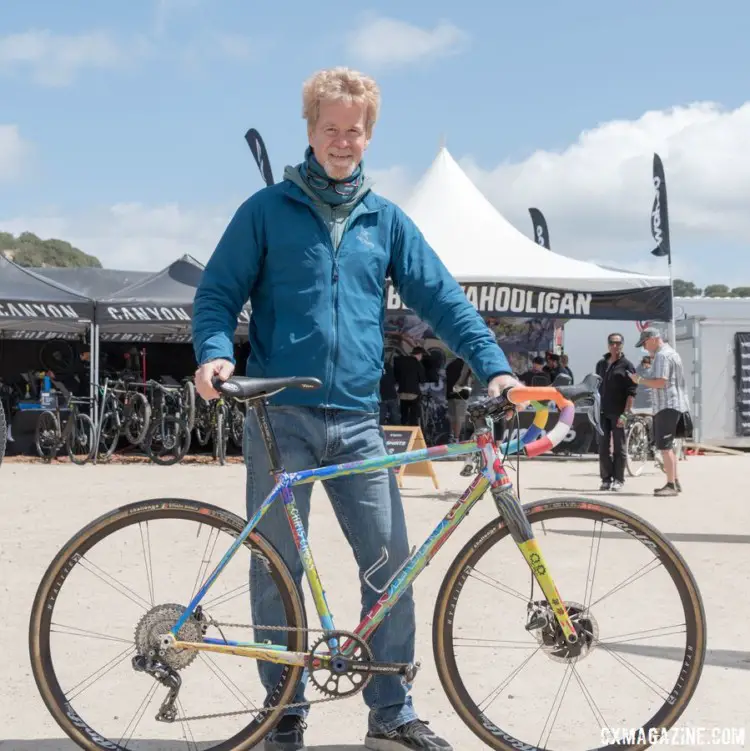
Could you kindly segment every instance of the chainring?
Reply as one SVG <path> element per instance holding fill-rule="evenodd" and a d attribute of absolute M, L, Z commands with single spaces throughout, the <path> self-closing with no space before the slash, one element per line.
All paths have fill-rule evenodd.
<path fill-rule="evenodd" d="M 344 631 L 332 631 L 318 639 L 310 649 L 309 677 L 314 687 L 325 696 L 335 699 L 350 697 L 362 691 L 372 679 L 372 673 L 364 671 L 360 672 L 352 669 L 352 665 L 368 666 L 373 660 L 373 654 L 367 643 L 355 634 Z M 354 641 L 355 646 L 348 656 L 331 655 L 329 643 L 332 639 L 336 639 L 339 645 L 346 640 Z M 319 658 L 326 658 L 322 662 Z"/>
<path fill-rule="evenodd" d="M 160 656 L 160 637 L 170 631 L 185 611 L 185 607 L 178 604 L 170 603 L 154 607 L 143 616 L 138 623 L 135 630 L 135 644 L 139 654 L 148 657 L 156 658 L 165 663 L 174 670 L 178 671 L 184 669 L 194 661 L 198 654 L 198 650 L 188 649 L 177 649 L 170 647 Z M 206 621 L 202 616 L 198 618 L 191 616 L 176 635 L 178 640 L 192 642 L 198 642 L 203 640 Z"/>

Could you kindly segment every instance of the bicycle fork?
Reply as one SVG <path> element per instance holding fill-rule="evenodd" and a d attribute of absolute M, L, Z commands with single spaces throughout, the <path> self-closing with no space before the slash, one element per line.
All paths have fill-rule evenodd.
<path fill-rule="evenodd" d="M 534 536 L 533 531 L 511 487 L 501 488 L 494 486 L 491 490 L 498 511 L 507 524 L 510 534 L 527 562 L 535 579 L 543 592 L 568 644 L 575 644 L 579 638 L 561 596 L 550 573 L 550 569 Z M 540 613 L 526 625 L 529 630 L 547 625 L 546 618 Z"/>

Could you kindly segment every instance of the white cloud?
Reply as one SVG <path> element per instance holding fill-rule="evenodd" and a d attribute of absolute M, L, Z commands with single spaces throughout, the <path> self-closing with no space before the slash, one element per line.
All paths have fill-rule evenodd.
<path fill-rule="evenodd" d="M 18 126 L 14 125 L 0 125 L 0 182 L 13 180 L 22 174 L 22 169 L 31 150 L 30 144 L 22 138 Z"/>
<path fill-rule="evenodd" d="M 426 59 L 432 59 L 458 53 L 464 49 L 468 40 L 468 34 L 450 22 L 442 21 L 432 28 L 423 28 L 395 19 L 369 15 L 347 36 L 346 47 L 347 53 L 364 65 L 375 67 L 398 66 Z"/>
<path fill-rule="evenodd" d="M 750 242 L 750 213 L 746 210 L 750 184 L 750 156 L 747 152 L 747 135 L 750 130 L 750 102 L 729 111 L 709 102 L 643 114 L 637 121 L 611 121 L 582 134 L 576 143 L 561 152 L 538 151 L 522 162 L 502 164 L 488 170 L 480 168 L 473 157 L 463 161 L 468 173 L 495 204 L 519 219 L 531 205 L 542 209 L 550 224 L 550 233 L 580 234 L 590 242 L 613 238 L 651 243 L 648 216 L 654 194 L 651 180 L 653 152 L 660 154 L 665 167 L 670 223 L 673 235 L 722 234 Z"/>
<path fill-rule="evenodd" d="M 28 230 L 43 238 L 55 238 L 64 239 L 85 252 L 97 256 L 104 267 L 129 270 L 157 271 L 187 252 L 204 263 L 209 258 L 239 202 L 231 205 L 199 208 L 187 208 L 174 203 L 167 203 L 157 206 L 147 206 L 137 203 L 123 203 L 79 214 L 65 215 L 53 210 L 34 216 L 30 215 L 0 220 L 0 230 L 17 234 Z"/>
<path fill-rule="evenodd" d="M 88 68 L 110 69 L 121 66 L 127 60 L 124 50 L 110 34 L 104 31 L 92 31 L 71 35 L 59 35 L 47 30 L 31 30 L 0 37 L 0 73 L 29 72 L 36 83 L 46 86 L 57 87 L 70 84 L 81 71 Z"/>

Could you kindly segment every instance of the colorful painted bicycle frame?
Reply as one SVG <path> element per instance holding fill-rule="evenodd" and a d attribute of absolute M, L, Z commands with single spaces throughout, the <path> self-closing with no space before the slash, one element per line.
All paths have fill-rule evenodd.
<path fill-rule="evenodd" d="M 573 422 L 574 405 L 554 387 L 515 387 L 508 392 L 508 398 L 513 404 L 532 403 L 536 412 L 533 424 L 523 436 L 496 446 L 489 428 L 478 430 L 472 440 L 439 446 L 349 463 L 291 473 L 277 472 L 277 483 L 189 604 L 171 631 L 172 647 L 233 654 L 288 665 L 307 666 L 310 656 L 306 653 L 288 651 L 284 645 L 237 641 L 204 637 L 202 642 L 179 641 L 177 635 L 232 557 L 275 501 L 282 498 L 295 541 L 312 593 L 322 628 L 327 631 L 335 631 L 334 623 L 291 488 L 296 485 L 348 475 L 396 467 L 425 460 L 459 456 L 480 451 L 483 458 L 481 471 L 419 549 L 414 551 L 392 578 L 376 603 L 353 631 L 364 641 L 369 638 L 406 590 L 449 538 L 477 501 L 490 487 L 498 509 L 554 612 L 566 639 L 571 643 L 576 642 L 576 634 L 530 526 L 523 515 L 500 456 L 521 452 L 527 456 L 536 456 L 550 450 L 564 438 Z M 547 435 L 542 435 L 550 412 L 541 400 L 555 402 L 560 411 L 558 421 Z M 331 654 L 349 655 L 356 645 L 351 639 L 339 646 L 334 638 L 330 642 Z M 268 419 L 265 403 L 258 403 L 256 409 L 261 426 Z"/>

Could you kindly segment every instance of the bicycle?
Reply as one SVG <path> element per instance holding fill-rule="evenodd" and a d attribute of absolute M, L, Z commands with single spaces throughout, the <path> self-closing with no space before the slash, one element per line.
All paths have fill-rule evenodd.
<path fill-rule="evenodd" d="M 626 419 L 625 434 L 626 468 L 629 475 L 633 477 L 639 477 L 649 461 L 653 461 L 661 472 L 665 471 L 661 453 L 656 447 L 653 431 L 653 419 L 650 412 L 635 412 Z M 680 438 L 674 438 L 673 443 L 675 455 L 678 461 L 684 459 L 684 441 Z"/>
<path fill-rule="evenodd" d="M 38 455 L 48 463 L 55 457 L 64 446 L 71 461 L 81 467 L 92 459 L 95 449 L 96 430 L 89 415 L 78 411 L 78 406 L 85 404 L 90 406 L 90 399 L 83 397 L 69 397 L 68 402 L 69 414 L 63 425 L 59 402 L 55 403 L 54 409 L 43 410 L 39 415 L 35 430 L 35 445 Z"/>
<path fill-rule="evenodd" d="M 576 666 L 599 648 L 614 656 L 617 642 L 601 639 L 595 606 L 645 575 L 641 569 L 593 602 L 595 568 L 587 572 L 583 603 L 567 600 L 556 584 L 570 563 L 564 557 L 554 561 L 557 581 L 531 525 L 568 520 L 607 525 L 619 546 L 636 542 L 648 562 L 662 564 L 684 615 L 684 647 L 679 648 L 678 674 L 671 688 L 650 688 L 659 696 L 636 723 L 649 739 L 653 732 L 670 728 L 683 713 L 698 686 L 706 651 L 706 622 L 700 591 L 688 566 L 674 546 L 644 519 L 607 502 L 577 498 L 554 498 L 521 505 L 503 461 L 513 451 L 533 458 L 550 450 L 565 437 L 574 417 L 574 402 L 596 392 L 598 377 L 589 375 L 581 385 L 561 387 L 516 387 L 468 406 L 476 432 L 470 441 L 290 473 L 284 470 L 265 400 L 286 388 L 319 389 L 321 381 L 303 377 L 263 379 L 236 377 L 213 385 L 220 394 L 247 401 L 257 417 L 277 483 L 248 522 L 217 506 L 182 499 L 160 498 L 130 504 L 103 515 L 72 537 L 54 558 L 40 582 L 32 608 L 29 630 L 31 664 L 36 684 L 49 711 L 67 735 L 85 749 L 119 749 L 127 732 L 131 738 L 158 689 L 166 690 L 149 733 L 181 731 L 188 748 L 198 748 L 191 722 L 220 723 L 202 731 L 212 751 L 243 751 L 259 744 L 288 708 L 303 673 L 324 698 L 307 700 L 306 706 L 359 694 L 375 675 L 392 674 L 411 685 L 421 664 L 377 662 L 368 643 L 401 596 L 440 550 L 488 489 L 499 513 L 464 545 L 446 572 L 434 606 L 433 653 L 441 685 L 458 716 L 487 747 L 504 751 L 542 748 L 542 741 L 525 741 L 496 725 L 466 687 L 474 673 L 459 671 L 456 660 L 464 633 L 458 608 L 470 580 L 489 585 L 478 563 L 503 540 L 522 554 L 506 566 L 532 587 L 528 596 L 508 587 L 511 596 L 523 602 L 494 620 L 480 619 L 483 629 L 476 669 L 484 672 L 490 635 L 509 637 L 515 613 L 519 630 L 533 649 L 580 679 Z M 418 549 L 414 548 L 385 584 L 376 588 L 373 577 L 389 558 L 386 549 L 363 578 L 381 596 L 352 632 L 337 630 L 291 489 L 297 485 L 340 476 L 394 468 L 405 464 L 478 452 L 483 455 L 482 470 Z M 52 634 L 77 635 L 61 624 L 68 602 L 67 583 L 90 570 L 99 578 L 109 573 L 91 558 L 98 543 L 127 531 L 143 544 L 148 599 L 118 580 L 119 592 L 137 604 L 139 616 L 134 635 L 117 639 L 128 647 L 93 676 L 122 664 L 128 675 L 152 676 L 148 692 L 122 735 L 112 701 L 121 694 L 123 677 L 112 678 L 115 688 L 82 698 L 92 676 L 64 692 L 51 646 Z M 181 546 L 196 535 L 183 532 L 183 522 L 208 528 L 208 540 L 187 606 L 178 604 L 172 579 L 167 600 L 156 603 L 152 555 L 164 554 L 166 563 L 180 557 L 177 547 L 151 546 L 149 522 L 166 521 Z M 239 549 L 249 551 L 252 565 L 264 571 L 283 607 L 286 625 L 243 624 L 214 618 L 220 608 L 248 591 L 247 567 L 229 568 Z M 322 628 L 308 629 L 302 596 L 281 556 L 255 528 L 274 502 L 283 502 Z M 280 665 L 278 681 L 263 701 L 256 704 L 226 674 L 212 656 L 222 655 L 222 667 L 228 671 L 237 656 Z M 502 417 L 517 404 L 528 402 L 537 410 L 533 425 L 522 438 L 497 446 L 485 419 Z M 189 665 L 205 665 L 242 706 L 234 712 L 185 671 Z M 217 544 L 211 533 L 225 533 L 233 540 L 209 575 L 211 554 Z M 548 413 L 545 401 L 554 401 L 560 411 L 557 424 L 542 436 Z M 229 628 L 255 629 L 256 642 L 226 638 Z M 611 704 L 615 724 L 624 724 L 616 693 L 608 690 L 603 698 Z M 528 698 L 533 702 L 555 686 L 536 679 Z M 639 602 L 623 612 L 641 624 L 646 612 Z M 88 621 L 86 635 L 103 640 L 116 638 L 114 633 L 93 631 L 97 624 Z M 491 598 L 469 601 L 472 606 L 492 605 L 504 591 L 498 583 Z M 224 742 L 227 718 L 240 718 L 241 727 Z M 86 718 L 100 706 L 107 718 L 93 728 Z M 208 600 L 207 593 L 226 577 L 226 591 Z M 612 743 L 612 748 L 646 748 L 650 741 L 636 740 L 630 745 Z M 143 565 L 133 571 L 133 586 L 143 587 Z M 602 733 L 611 725 L 590 705 Z M 516 713 L 517 722 L 526 723 L 536 712 Z M 251 671 L 237 667 L 244 681 Z M 618 550 L 617 560 L 633 560 Z M 618 615 L 613 626 L 625 628 Z M 184 709 L 191 701 L 195 715 Z M 666 603 L 660 591 L 659 609 Z M 468 626 L 477 620 L 472 610 Z M 603 676 L 611 684 L 611 669 Z"/>

